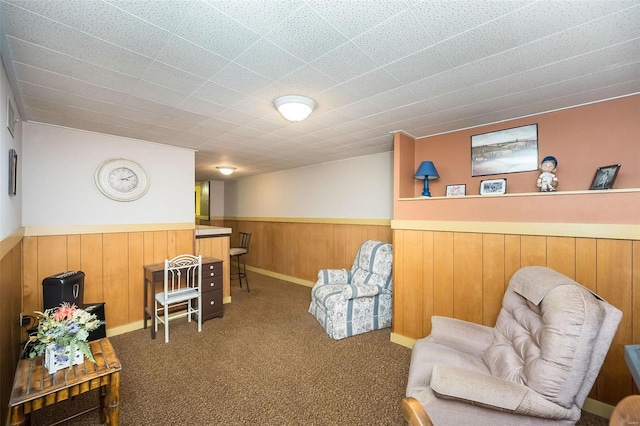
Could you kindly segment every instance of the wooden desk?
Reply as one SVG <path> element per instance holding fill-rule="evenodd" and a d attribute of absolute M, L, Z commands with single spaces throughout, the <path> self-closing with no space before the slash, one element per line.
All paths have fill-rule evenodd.
<path fill-rule="evenodd" d="M 160 263 L 154 264 L 144 266 L 144 300 L 143 323 L 144 330 L 147 328 L 147 320 L 151 319 L 151 336 L 153 340 L 156 336 L 155 327 L 154 302 L 154 299 L 156 291 L 156 286 L 164 286 L 164 262 Z M 224 261 L 213 257 L 202 257 L 202 266 L 206 265 Z M 203 277 L 203 286 L 205 282 L 205 277 Z M 204 317 L 203 320 L 209 319 L 208 317 Z"/>
<path fill-rule="evenodd" d="M 44 357 L 40 356 L 34 358 L 20 360 L 17 367 L 9 404 L 11 412 L 10 421 L 11 426 L 30 424 L 31 413 L 39 409 L 95 389 L 100 389 L 100 422 L 115 426 L 119 426 L 120 375 L 121 365 L 108 337 L 89 342 L 96 363 L 87 360 L 82 364 L 60 370 L 53 375 L 49 374 L 43 365 Z"/>

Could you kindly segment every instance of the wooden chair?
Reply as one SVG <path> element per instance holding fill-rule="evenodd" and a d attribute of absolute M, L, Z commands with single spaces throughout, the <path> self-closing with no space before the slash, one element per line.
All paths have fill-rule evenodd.
<path fill-rule="evenodd" d="M 154 312 L 155 318 L 154 323 L 155 331 L 158 332 L 158 322 L 164 323 L 165 343 L 169 343 L 169 321 L 186 316 L 190 322 L 195 314 L 198 322 L 198 333 L 202 328 L 202 316 L 201 312 L 202 300 L 201 294 L 202 268 L 202 255 L 196 256 L 184 254 L 165 260 L 164 273 L 164 284 L 163 291 L 155 294 Z M 176 312 L 175 308 L 181 308 Z"/>
<path fill-rule="evenodd" d="M 632 395 L 626 397 L 616 405 L 609 422 L 609 426 L 627 426 L 640 425 L 640 395 Z"/>

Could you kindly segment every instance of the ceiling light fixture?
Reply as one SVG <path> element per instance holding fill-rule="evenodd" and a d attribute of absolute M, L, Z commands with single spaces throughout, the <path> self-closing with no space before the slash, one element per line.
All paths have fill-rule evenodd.
<path fill-rule="evenodd" d="M 216 167 L 221 174 L 226 175 L 230 175 L 234 172 L 235 168 L 234 167 L 224 166 L 219 166 L 217 167 Z"/>
<path fill-rule="evenodd" d="M 309 98 L 297 95 L 287 95 L 276 98 L 274 101 L 275 106 L 285 119 L 295 122 L 301 121 L 307 118 L 316 106 L 316 102 Z"/>

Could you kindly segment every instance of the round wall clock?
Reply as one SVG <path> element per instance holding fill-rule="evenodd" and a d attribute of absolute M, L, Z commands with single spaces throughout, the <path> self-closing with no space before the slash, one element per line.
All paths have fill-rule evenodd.
<path fill-rule="evenodd" d="M 110 159 L 103 162 L 97 169 L 95 175 L 95 181 L 98 188 L 105 196 L 117 201 L 132 201 L 141 198 L 147 191 L 149 187 L 149 180 L 147 174 L 141 165 L 131 160 L 121 159 Z"/>

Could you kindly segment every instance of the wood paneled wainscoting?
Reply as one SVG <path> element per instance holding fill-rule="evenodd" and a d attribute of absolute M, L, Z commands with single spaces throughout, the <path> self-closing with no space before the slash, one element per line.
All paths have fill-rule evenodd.
<path fill-rule="evenodd" d="M 394 311 L 392 340 L 405 344 L 430 334 L 431 315 L 448 316 L 494 327 L 500 309 L 503 295 L 513 273 L 521 267 L 535 265 L 550 267 L 570 277 L 596 293 L 623 312 L 623 318 L 596 383 L 589 397 L 612 406 L 631 393 L 638 393 L 624 360 L 624 345 L 640 343 L 640 261 L 640 243 L 634 231 L 629 239 L 614 238 L 535 235 L 522 228 L 522 233 L 501 233 L 495 230 L 472 232 L 455 230 L 456 225 L 451 222 L 449 231 L 437 223 L 412 221 L 393 221 L 394 261 Z"/>
<path fill-rule="evenodd" d="M 252 233 L 249 252 L 246 258 L 247 268 L 304 285 L 310 286 L 316 282 L 319 269 L 326 268 L 343 268 L 350 269 L 358 249 L 365 240 L 372 239 L 388 242 L 392 241 L 391 221 L 386 219 L 309 219 L 287 218 L 236 218 L 225 220 L 224 226 L 232 229 L 231 246 L 238 242 L 238 232 Z"/>
<path fill-rule="evenodd" d="M 64 271 L 79 270 L 85 272 L 84 291 L 84 303 L 105 302 L 105 308 L 108 331 L 123 326 L 122 332 L 141 327 L 143 316 L 143 286 L 144 280 L 143 265 L 161 263 L 166 259 L 185 253 L 193 254 L 195 249 L 194 224 L 185 224 L 185 229 L 157 229 L 170 227 L 170 225 L 155 226 L 156 230 L 141 230 L 118 232 L 72 233 L 52 235 L 41 235 L 25 236 L 23 242 L 23 284 L 22 293 L 23 313 L 32 313 L 43 309 L 42 282 L 44 278 Z"/>

